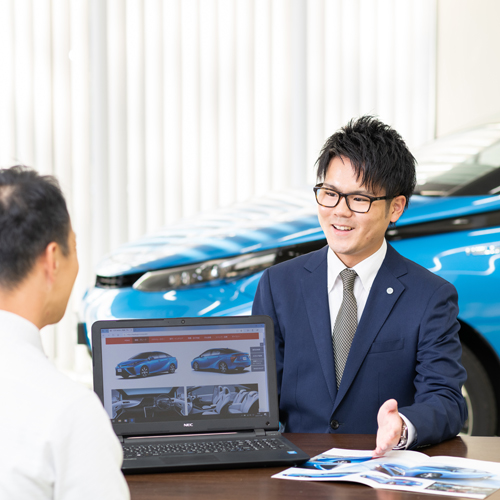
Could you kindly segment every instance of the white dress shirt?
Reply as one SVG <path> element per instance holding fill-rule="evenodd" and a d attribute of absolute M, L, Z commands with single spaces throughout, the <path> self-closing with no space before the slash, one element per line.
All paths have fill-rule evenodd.
<path fill-rule="evenodd" d="M 386 255 L 387 249 L 387 244 L 385 238 L 380 248 L 373 254 L 356 265 L 352 268 L 357 274 L 354 284 L 353 292 L 357 303 L 357 316 L 359 324 L 368 297 L 373 283 Z M 327 254 L 327 265 L 328 273 L 327 280 L 329 307 L 332 332 L 343 298 L 343 284 L 339 273 L 347 268 L 330 247 Z M 404 415 L 400 414 L 401 417 L 405 422 L 408 428 L 408 440 L 406 448 L 416 439 L 416 430 L 413 425 Z"/>
<path fill-rule="evenodd" d="M 81 500 L 85 499 L 128 500 L 130 496 L 127 484 L 120 469 L 123 458 L 121 447 L 112 429 L 109 418 L 96 395 L 90 390 L 59 372 L 43 353 L 39 331 L 35 325 L 17 315 L 0 310 L 1 394 L 0 428 L 2 432 L 2 452 L 0 456 L 0 500 Z"/>

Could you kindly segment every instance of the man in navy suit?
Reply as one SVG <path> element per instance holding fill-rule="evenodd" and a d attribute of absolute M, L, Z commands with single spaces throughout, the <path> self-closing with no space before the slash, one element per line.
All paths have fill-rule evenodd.
<path fill-rule="evenodd" d="M 457 295 L 453 285 L 397 253 L 385 240 L 386 229 L 400 218 L 415 187 L 415 160 L 400 135 L 393 129 L 368 115 L 352 121 L 328 139 L 317 162 L 317 179 L 322 182 L 315 187 L 319 221 L 327 239 L 328 247 L 270 268 L 262 275 L 254 302 L 253 314 L 267 314 L 274 320 L 281 420 L 288 432 L 358 433 L 377 433 L 377 446 L 373 454 L 380 455 L 393 448 L 402 449 L 435 443 L 456 436 L 468 415 L 461 389 L 467 375 L 461 363 Z M 346 268 L 355 271 L 352 298 L 345 299 L 342 272 Z M 339 361 L 344 345 L 346 323 L 351 328 L 354 320 L 353 338 L 348 343 L 345 364 Z M 351 311 L 351 320 L 346 320 L 345 311 Z"/>

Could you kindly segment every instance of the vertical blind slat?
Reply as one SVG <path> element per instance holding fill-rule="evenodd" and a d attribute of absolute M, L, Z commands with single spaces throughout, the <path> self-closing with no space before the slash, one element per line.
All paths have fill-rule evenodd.
<path fill-rule="evenodd" d="M 243 201 L 251 197 L 254 193 L 254 131 L 254 69 L 253 46 L 253 32 L 254 18 L 251 0 L 241 0 L 236 3 L 236 31 L 237 35 L 236 46 L 236 66 L 235 70 L 236 108 L 236 153 L 235 174 L 237 179 L 236 186 L 236 197 L 237 201 Z"/>
<path fill-rule="evenodd" d="M 106 195 L 109 202 L 110 219 L 112 223 L 109 227 L 110 245 L 112 249 L 128 239 L 127 228 L 127 158 L 126 153 L 127 135 L 126 122 L 127 118 L 126 69 L 126 61 L 125 4 L 120 0 L 107 0 L 107 63 L 108 73 L 107 78 L 108 110 L 108 153 L 109 175 L 109 191 Z"/>
<path fill-rule="evenodd" d="M 51 45 L 51 0 L 41 0 L 33 3 L 33 18 L 37 21 L 33 23 L 34 71 L 34 99 L 33 103 L 34 109 L 34 145 L 36 162 L 35 166 L 40 172 L 48 174 L 52 173 L 53 163 L 52 149 L 53 139 L 51 123 L 52 119 L 52 68 Z"/>
<path fill-rule="evenodd" d="M 33 89 L 34 85 L 33 76 L 33 31 L 32 27 L 33 17 L 32 0 L 19 0 L 14 3 L 14 29 L 15 57 L 14 61 L 15 67 L 15 83 L 16 145 L 15 162 L 30 165 L 34 165 L 34 108 Z"/>
<path fill-rule="evenodd" d="M 272 147 L 271 124 L 271 21 L 271 4 L 266 0 L 254 0 L 254 80 L 254 100 L 255 104 L 254 111 L 254 143 L 255 147 L 254 156 L 255 161 L 254 178 L 255 194 L 260 195 L 269 191 L 271 184 L 271 155 Z"/>
<path fill-rule="evenodd" d="M 217 70 L 218 63 L 217 50 L 217 34 L 218 30 L 217 13 L 217 0 L 202 0 L 200 4 L 200 113 L 199 121 L 200 125 L 200 192 L 200 211 L 212 210 L 218 206 L 219 188 L 217 177 L 219 136 L 217 128 L 214 124 L 218 122 L 218 93 Z"/>
<path fill-rule="evenodd" d="M 128 179 L 126 195 L 127 199 L 128 233 L 130 241 L 136 239 L 144 232 L 145 224 L 146 201 L 145 196 L 145 162 L 146 158 L 145 135 L 145 85 L 144 52 L 145 48 L 144 39 L 144 15 L 143 0 L 126 0 L 126 37 L 127 107 L 127 173 Z"/>
<path fill-rule="evenodd" d="M 107 14 L 106 3 L 101 0 L 90 0 L 90 29 L 89 65 L 90 93 L 92 97 L 90 101 L 90 160 L 91 192 L 88 208 L 90 212 L 92 228 L 92 237 L 91 244 L 87 244 L 86 251 L 90 252 L 90 260 L 93 270 L 97 266 L 98 260 L 110 250 L 110 234 L 109 229 L 110 223 L 109 188 L 108 140 L 107 49 Z M 87 277 L 88 281 L 92 277 Z"/>
<path fill-rule="evenodd" d="M 163 190 L 163 157 L 164 153 L 163 136 L 163 79 L 162 62 L 163 58 L 162 31 L 162 0 L 148 0 L 144 2 L 145 68 L 145 156 L 147 177 L 146 188 L 146 199 L 147 209 L 146 228 L 150 231 L 164 224 L 164 204 L 165 196 Z"/>
<path fill-rule="evenodd" d="M 329 28 L 323 24 L 325 12 L 325 4 L 324 0 L 313 0 L 308 2 L 307 23 L 307 31 L 308 35 L 307 42 L 308 51 L 307 56 L 307 109 L 307 157 L 309 165 L 313 164 L 324 141 L 325 133 L 325 115 L 328 111 L 325 106 L 323 97 L 326 93 L 325 82 L 325 48 L 323 42 L 325 31 Z"/>
<path fill-rule="evenodd" d="M 236 189 L 235 171 L 236 157 L 235 106 L 236 98 L 234 73 L 235 69 L 235 3 L 231 0 L 218 0 L 218 46 L 219 62 L 218 69 L 219 89 L 218 104 L 219 108 L 217 125 L 219 130 L 219 166 L 218 170 L 219 196 L 219 206 L 226 206 L 235 201 Z"/>
<path fill-rule="evenodd" d="M 290 21 L 291 21 L 290 4 L 285 0 L 277 0 L 272 3 L 272 34 L 270 50 L 272 55 L 271 64 L 271 135 L 272 142 L 271 183 L 271 189 L 282 189 L 289 186 L 289 176 L 288 171 L 291 159 L 291 131 L 290 80 L 288 76 L 293 55 L 290 51 L 291 44 Z"/>
<path fill-rule="evenodd" d="M 0 78 L 0 166 L 6 166 L 15 163 L 16 135 L 15 78 L 7 78 Z M 14 13 L 13 0 L 0 0 L 0 65 L 5 75 L 15 75 L 15 69 L 14 59 L 15 54 L 15 40 Z"/>
<path fill-rule="evenodd" d="M 163 67 L 164 89 L 163 114 L 164 128 L 163 144 L 164 148 L 164 182 L 163 186 L 164 198 L 164 220 L 168 223 L 174 222 L 180 218 L 182 213 L 182 191 L 179 187 L 181 183 L 182 161 L 181 153 L 182 135 L 182 114 L 181 101 L 182 91 L 181 68 L 181 15 L 180 6 L 181 0 L 164 0 L 163 5 Z"/>
<path fill-rule="evenodd" d="M 183 0 L 181 4 L 181 48 L 182 52 L 181 61 L 182 89 L 182 153 L 181 188 L 183 192 L 182 213 L 188 217 L 198 213 L 200 206 L 200 170 L 199 166 L 200 156 L 199 113 L 199 25 L 200 21 L 198 0 Z"/>

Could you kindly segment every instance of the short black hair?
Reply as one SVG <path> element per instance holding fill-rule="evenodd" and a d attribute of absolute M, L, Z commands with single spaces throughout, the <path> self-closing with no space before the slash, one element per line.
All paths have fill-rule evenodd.
<path fill-rule="evenodd" d="M 406 207 L 416 185 L 416 160 L 399 133 L 373 116 L 367 115 L 353 120 L 329 137 L 324 146 L 316 163 L 317 167 L 317 178 L 320 183 L 325 177 L 331 160 L 336 157 L 343 157 L 349 159 L 356 173 L 357 179 L 361 179 L 361 184 L 372 190 L 384 188 L 386 196 L 393 197 L 401 195 L 406 196 Z"/>
<path fill-rule="evenodd" d="M 41 175 L 34 170 L 22 165 L 18 165 L 7 169 L 0 169 L 0 286 L 6 289 L 13 289 L 27 276 L 32 269 L 38 257 L 42 255 L 49 243 L 54 242 L 59 244 L 65 257 L 69 254 L 68 239 L 71 225 L 66 203 L 58 182 L 53 176 Z"/>

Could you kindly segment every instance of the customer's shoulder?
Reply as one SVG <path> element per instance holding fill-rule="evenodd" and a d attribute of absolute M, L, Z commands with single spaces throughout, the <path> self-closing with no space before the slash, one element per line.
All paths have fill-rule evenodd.
<path fill-rule="evenodd" d="M 78 401 L 88 397 L 94 393 L 90 388 L 90 381 L 77 379 L 78 375 L 70 371 L 66 372 L 59 368 L 49 359 L 44 357 L 43 359 L 33 359 L 33 364 L 26 369 L 22 382 L 31 388 L 33 392 L 37 392 L 44 401 L 60 408 L 72 404 L 73 401 Z"/>

